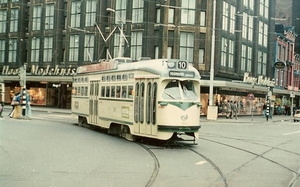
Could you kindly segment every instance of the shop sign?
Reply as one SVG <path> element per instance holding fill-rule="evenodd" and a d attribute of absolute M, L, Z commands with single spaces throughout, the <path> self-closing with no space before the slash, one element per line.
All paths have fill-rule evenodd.
<path fill-rule="evenodd" d="M 30 74 L 28 75 L 45 76 L 71 76 L 75 74 L 77 69 L 74 66 L 73 68 L 70 64 L 67 68 L 59 68 L 57 64 L 55 67 L 51 67 L 48 64 L 46 68 L 44 68 L 32 64 Z M 3 66 L 2 73 L 2 75 L 18 75 L 20 71 L 20 69 L 18 68 L 11 68 L 8 66 Z"/>
<path fill-rule="evenodd" d="M 248 74 L 250 73 L 245 72 L 247 73 L 244 73 L 244 77 L 243 82 L 245 83 L 249 83 L 259 85 L 274 87 L 275 86 L 275 82 L 273 81 L 268 77 L 259 76 L 258 78 L 256 77 L 252 77 Z"/>
<path fill-rule="evenodd" d="M 278 61 L 274 63 L 275 68 L 280 69 L 281 69 L 285 68 L 286 64 L 284 63 L 286 62 Z"/>

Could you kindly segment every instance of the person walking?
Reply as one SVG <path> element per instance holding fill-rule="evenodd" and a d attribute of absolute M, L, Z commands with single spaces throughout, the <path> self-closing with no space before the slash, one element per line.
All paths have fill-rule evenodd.
<path fill-rule="evenodd" d="M 232 108 L 233 118 L 234 116 L 236 120 L 237 119 L 237 115 L 238 111 L 237 103 L 235 100 L 232 106 Z"/>
<path fill-rule="evenodd" d="M 263 108 L 263 118 L 267 117 L 266 116 L 267 105 L 264 103 Z"/>
<path fill-rule="evenodd" d="M 226 118 L 231 118 L 232 113 L 230 101 L 228 100 L 226 104 L 227 110 L 226 114 Z"/>
<path fill-rule="evenodd" d="M 30 96 L 28 93 L 26 96 L 26 106 L 25 115 L 26 119 L 31 119 L 31 109 Z"/>

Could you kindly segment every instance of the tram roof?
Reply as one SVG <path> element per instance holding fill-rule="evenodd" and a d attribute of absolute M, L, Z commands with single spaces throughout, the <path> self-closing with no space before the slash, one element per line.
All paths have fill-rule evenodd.
<path fill-rule="evenodd" d="M 196 79 L 201 79 L 200 75 L 197 69 L 193 67 L 193 65 L 184 60 L 174 59 L 157 59 L 145 60 L 134 62 L 129 61 L 125 62 L 114 59 L 108 62 L 101 62 L 101 63 L 78 67 L 77 74 L 86 74 L 84 73 L 92 74 L 114 72 L 119 72 L 140 70 L 148 72 L 159 75 L 163 77 L 176 77 L 180 78 L 180 77 Z M 179 68 L 179 63 L 184 62 L 187 66 L 183 68 Z"/>

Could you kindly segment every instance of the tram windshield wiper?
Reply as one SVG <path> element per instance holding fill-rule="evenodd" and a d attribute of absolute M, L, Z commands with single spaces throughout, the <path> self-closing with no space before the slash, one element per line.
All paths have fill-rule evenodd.
<path fill-rule="evenodd" d="M 163 92 L 173 99 L 176 99 L 176 97 L 175 97 L 169 93 L 165 91 Z"/>

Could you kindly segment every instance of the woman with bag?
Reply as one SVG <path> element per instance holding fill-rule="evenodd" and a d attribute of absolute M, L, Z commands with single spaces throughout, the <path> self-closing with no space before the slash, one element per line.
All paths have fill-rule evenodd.
<path fill-rule="evenodd" d="M 14 109 L 13 112 L 12 117 L 16 119 L 20 117 L 21 115 L 22 109 L 21 111 L 20 102 L 21 99 L 20 94 L 17 94 L 14 99 L 13 102 Z"/>

